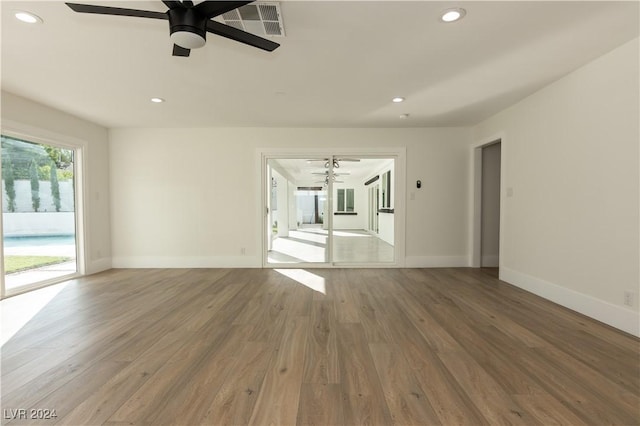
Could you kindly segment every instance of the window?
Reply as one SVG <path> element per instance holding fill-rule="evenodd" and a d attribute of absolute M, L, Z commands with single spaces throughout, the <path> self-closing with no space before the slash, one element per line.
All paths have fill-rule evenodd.
<path fill-rule="evenodd" d="M 355 198 L 354 193 L 354 189 L 350 188 L 346 189 L 337 189 L 337 212 L 355 212 L 354 206 L 354 202 Z"/>
<path fill-rule="evenodd" d="M 347 189 L 346 194 L 346 211 L 349 212 L 353 212 L 354 210 L 354 189 Z"/>

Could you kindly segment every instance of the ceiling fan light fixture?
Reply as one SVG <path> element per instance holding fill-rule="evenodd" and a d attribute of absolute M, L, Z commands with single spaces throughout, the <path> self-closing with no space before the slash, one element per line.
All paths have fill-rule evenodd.
<path fill-rule="evenodd" d="M 14 14 L 15 17 L 22 22 L 30 24 L 42 23 L 43 21 L 40 17 L 32 13 L 25 11 L 15 11 Z"/>
<path fill-rule="evenodd" d="M 186 49 L 194 49 L 199 48 L 204 46 L 206 42 L 206 39 L 198 34 L 188 31 L 178 31 L 171 33 L 171 41 L 175 44 Z"/>
<path fill-rule="evenodd" d="M 174 44 L 186 49 L 196 49 L 204 46 L 206 42 L 207 17 L 201 14 L 192 8 L 173 8 L 168 11 L 169 22 L 170 26 L 170 36 L 171 40 Z"/>
<path fill-rule="evenodd" d="M 442 12 L 441 17 L 441 21 L 446 23 L 450 23 L 455 22 L 463 18 L 466 14 L 466 10 L 462 8 L 451 8 Z"/>

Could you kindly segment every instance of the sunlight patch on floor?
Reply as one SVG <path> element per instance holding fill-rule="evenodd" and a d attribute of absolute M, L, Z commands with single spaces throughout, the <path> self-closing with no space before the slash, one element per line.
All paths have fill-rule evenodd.
<path fill-rule="evenodd" d="M 347 237 L 358 237 L 373 238 L 373 236 L 369 234 L 367 234 L 360 232 L 359 233 L 355 232 L 340 231 L 334 230 L 333 233 L 334 236 Z"/>
<path fill-rule="evenodd" d="M 0 317 L 2 321 L 1 330 L 1 345 L 3 345 L 9 340 L 29 321 L 58 294 L 64 289 L 69 282 L 64 282 L 8 298 L 0 301 Z"/>
<path fill-rule="evenodd" d="M 302 269 L 274 269 L 275 271 L 292 279 L 300 283 L 313 290 L 321 293 L 326 296 L 325 278 L 319 276 Z"/>
<path fill-rule="evenodd" d="M 304 262 L 325 262 L 325 248 L 303 243 L 286 238 L 279 238 L 273 241 L 273 251 L 281 253 Z"/>
<path fill-rule="evenodd" d="M 326 244 L 328 239 L 326 233 L 311 232 L 296 230 L 292 230 L 288 232 L 290 238 L 295 238 L 301 240 L 313 242 L 322 244 Z"/>

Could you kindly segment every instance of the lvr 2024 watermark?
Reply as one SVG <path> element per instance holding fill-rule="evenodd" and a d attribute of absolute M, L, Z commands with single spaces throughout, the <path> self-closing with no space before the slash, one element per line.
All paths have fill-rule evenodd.
<path fill-rule="evenodd" d="M 3 409 L 3 419 L 8 420 L 49 420 L 57 418 L 57 414 L 55 409 L 30 409 L 18 408 L 16 409 Z"/>

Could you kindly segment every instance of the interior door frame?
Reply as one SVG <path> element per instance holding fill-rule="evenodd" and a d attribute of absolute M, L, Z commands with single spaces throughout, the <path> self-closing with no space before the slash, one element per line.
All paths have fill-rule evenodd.
<path fill-rule="evenodd" d="M 500 168 L 500 213 L 499 236 L 499 274 L 502 274 L 504 254 L 504 237 L 506 198 L 511 196 L 510 191 L 507 191 L 506 183 L 506 155 L 507 145 L 504 133 L 500 133 L 488 138 L 483 139 L 471 146 L 471 152 L 471 202 L 470 229 L 472 230 L 470 241 L 470 256 L 469 263 L 472 268 L 480 268 L 482 263 L 482 189 L 482 152 L 483 148 L 497 143 L 501 143 Z"/>
<path fill-rule="evenodd" d="M 256 222 L 260 231 L 256 242 L 262 261 L 262 268 L 341 268 L 345 267 L 390 268 L 405 267 L 406 192 L 406 148 L 401 147 L 393 148 L 326 148 L 321 150 L 316 148 L 257 148 L 256 153 L 256 160 L 260 165 L 256 183 L 260 196 L 260 201 L 256 214 Z M 323 158 L 333 156 L 368 158 L 393 158 L 395 166 L 393 189 L 396 195 L 394 199 L 394 261 L 382 263 L 337 263 L 332 260 L 332 247 L 331 232 L 329 232 L 328 249 L 328 262 L 322 263 L 311 263 L 279 264 L 269 263 L 266 242 L 267 231 L 266 208 L 267 184 L 266 180 L 267 164 L 268 159 L 285 158 Z M 333 211 L 333 188 L 329 186 L 327 195 L 328 211 Z M 329 229 L 333 231 L 333 215 L 329 214 Z"/>

